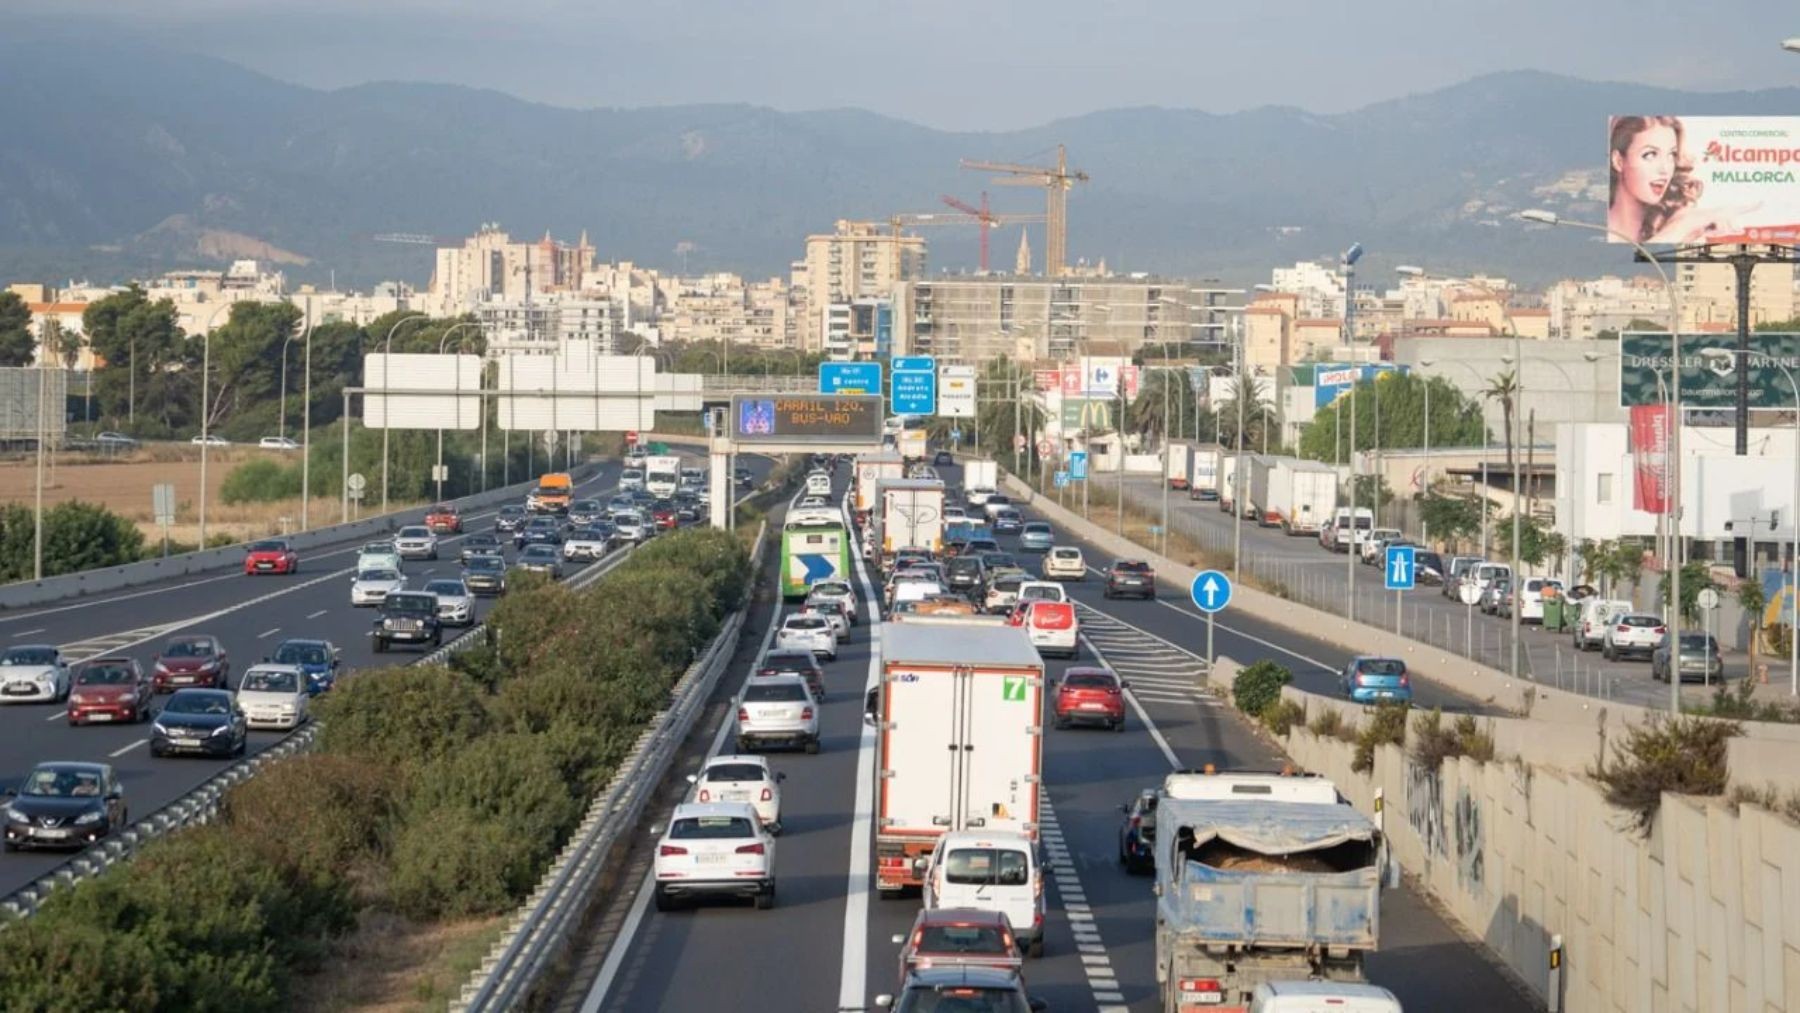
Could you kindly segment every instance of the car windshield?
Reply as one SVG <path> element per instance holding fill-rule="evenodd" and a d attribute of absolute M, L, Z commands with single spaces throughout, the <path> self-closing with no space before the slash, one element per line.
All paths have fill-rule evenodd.
<path fill-rule="evenodd" d="M 1620 624 L 1636 628 L 1652 628 L 1662 625 L 1662 620 L 1658 617 L 1647 615 L 1629 615 L 1620 619 Z"/>
<path fill-rule="evenodd" d="M 1008 554 L 1004 553 L 991 552 L 985 554 L 981 557 L 986 566 L 991 569 L 1006 567 L 1011 567 L 1016 565 L 1014 558 Z"/>
<path fill-rule="evenodd" d="M 366 582 L 386 582 L 399 580 L 398 574 L 390 570 L 365 570 L 358 574 L 358 580 Z"/>
<path fill-rule="evenodd" d="M 215 652 L 211 640 L 193 639 L 176 639 L 168 642 L 162 654 L 166 658 L 183 658 L 210 657 Z"/>
<path fill-rule="evenodd" d="M 240 688 L 242 691 L 280 693 L 292 693 L 297 691 L 298 682 L 295 674 L 289 671 L 281 670 L 257 669 L 253 668 L 244 675 Z"/>
<path fill-rule="evenodd" d="M 704 780 L 711 782 L 731 782 L 760 781 L 765 779 L 765 771 L 760 765 L 749 763 L 717 763 L 707 769 Z"/>
<path fill-rule="evenodd" d="M 809 630 L 822 629 L 829 625 L 828 621 L 822 618 L 810 616 L 797 616 L 789 619 L 786 625 L 788 629 Z"/>
<path fill-rule="evenodd" d="M 40 768 L 32 772 L 21 787 L 20 794 L 37 797 L 91 797 L 100 795 L 101 777 L 97 771 Z"/>
<path fill-rule="evenodd" d="M 1065 676 L 1063 684 L 1071 688 L 1086 689 L 1105 689 L 1114 687 L 1113 677 L 1105 673 L 1079 672 L 1071 672 Z"/>
<path fill-rule="evenodd" d="M 1132 573 L 1144 573 L 1149 572 L 1151 568 L 1147 563 L 1140 561 L 1121 561 L 1114 564 L 1114 569 L 1119 572 Z"/>
<path fill-rule="evenodd" d="M 390 554 L 394 551 L 391 543 L 385 542 L 374 542 L 365 544 L 360 551 L 364 554 L 377 554 L 381 555 Z"/>
<path fill-rule="evenodd" d="M 424 589 L 427 593 L 442 596 L 460 597 L 466 595 L 466 589 L 458 580 L 436 580 L 427 583 Z"/>
<path fill-rule="evenodd" d="M 765 682 L 753 681 L 745 690 L 743 700 L 748 703 L 798 702 L 808 700 L 807 690 L 803 684 L 786 682 Z"/>
<path fill-rule="evenodd" d="M 757 836 L 751 819 L 740 816 L 709 816 L 679 818 L 673 821 L 668 832 L 669 838 L 680 840 L 701 840 L 751 838 Z"/>
<path fill-rule="evenodd" d="M 176 694 L 168 700 L 163 709 L 165 713 L 174 714 L 222 715 L 230 714 L 232 708 L 229 695 L 207 691 L 183 691 Z"/>
<path fill-rule="evenodd" d="M 1051 533 L 1052 529 L 1048 523 L 1042 522 L 1028 522 L 1023 526 L 1022 533 L 1029 534 L 1047 534 Z"/>
<path fill-rule="evenodd" d="M 285 543 L 273 540 L 266 540 L 252 543 L 247 550 L 252 553 L 263 552 L 284 552 L 287 547 Z"/>
<path fill-rule="evenodd" d="M 276 662 L 285 664 L 306 665 L 326 665 L 330 659 L 326 648 L 319 644 L 306 644 L 284 643 L 278 649 L 273 657 Z"/>
<path fill-rule="evenodd" d="M 384 614 L 433 614 L 436 608 L 436 597 L 431 595 L 407 593 L 408 594 L 389 594 L 383 601 L 381 608 Z"/>
<path fill-rule="evenodd" d="M 524 508 L 515 505 L 507 506 L 501 508 L 498 515 L 505 517 L 516 517 L 524 514 Z"/>
<path fill-rule="evenodd" d="M 1023 886 L 1029 882 L 1029 861 L 1025 851 L 1010 848 L 968 847 L 950 850 L 944 861 L 944 874 L 948 883 L 960 885 L 997 886 Z"/>
<path fill-rule="evenodd" d="M 762 668 L 795 671 L 810 671 L 816 664 L 811 654 L 794 651 L 788 652 L 773 652 L 766 656 Z"/>
<path fill-rule="evenodd" d="M 924 926 L 920 932 L 916 952 L 970 954 L 989 954 L 1012 957 L 1010 942 L 995 925 L 940 924 Z"/>
<path fill-rule="evenodd" d="M 847 597 L 852 593 L 849 585 L 838 582 L 821 582 L 813 586 L 811 594 L 820 597 Z"/>
<path fill-rule="evenodd" d="M 486 556 L 479 556 L 470 559 L 465 567 L 470 571 L 490 573 L 501 571 L 504 567 L 504 561 L 498 557 Z"/>
<path fill-rule="evenodd" d="M 432 535 L 427 528 L 419 526 L 413 526 L 409 527 L 404 527 L 399 530 L 397 537 L 413 539 L 418 538 L 428 538 Z"/>
<path fill-rule="evenodd" d="M 8 650 L 0 658 L 0 664 L 16 666 L 43 665 L 51 665 L 56 662 L 57 652 L 55 648 L 45 647 L 16 647 Z"/>
<path fill-rule="evenodd" d="M 991 589 L 995 591 L 1017 593 L 1025 578 L 1019 575 L 1014 574 L 1001 577 L 994 582 Z"/>
<path fill-rule="evenodd" d="M 536 561 L 557 558 L 554 548 L 542 545 L 529 546 L 521 555 L 519 559 Z"/>
<path fill-rule="evenodd" d="M 1080 554 L 1079 550 L 1071 548 L 1054 548 L 1051 553 L 1054 558 L 1067 560 L 1079 558 Z"/>
<path fill-rule="evenodd" d="M 1716 652 L 1717 647 L 1711 636 L 1707 634 L 1695 634 L 1683 633 L 1681 637 L 1682 651 L 1687 652 L 1696 652 L 1709 651 Z"/>
<path fill-rule="evenodd" d="M 467 537 L 464 543 L 464 547 L 483 546 L 487 546 L 497 544 L 497 540 L 494 536 L 487 534 L 474 534 Z"/>
<path fill-rule="evenodd" d="M 78 685 L 91 686 L 128 685 L 134 681 L 134 675 L 127 666 L 120 664 L 103 664 L 97 663 L 86 666 L 77 676 L 75 681 Z"/>
<path fill-rule="evenodd" d="M 1404 662 L 1397 659 L 1363 659 L 1357 663 L 1356 669 L 1360 674 L 1383 676 L 1397 676 L 1405 674 L 1406 670 Z"/>

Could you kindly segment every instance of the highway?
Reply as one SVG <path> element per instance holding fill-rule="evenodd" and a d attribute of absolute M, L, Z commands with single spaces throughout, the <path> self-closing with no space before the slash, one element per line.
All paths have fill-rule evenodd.
<path fill-rule="evenodd" d="M 872 734 L 861 723 L 863 694 L 875 677 L 870 575 L 859 569 L 864 617 L 827 671 L 820 754 L 772 753 L 775 769 L 783 772 L 783 833 L 777 848 L 778 901 L 770 912 L 728 902 L 666 913 L 651 910 L 648 890 L 622 891 L 600 923 L 618 936 L 605 960 L 587 962 L 558 1010 L 861 1010 L 895 989 L 897 948 L 890 938 L 909 930 L 918 900 L 878 900 L 869 881 Z M 1069 587 L 1082 606 L 1083 652 L 1077 662 L 1047 662 L 1053 676 L 1072 664 L 1110 663 L 1133 683 L 1133 707 L 1124 734 L 1078 729 L 1046 732 L 1044 839 L 1052 867 L 1046 956 L 1025 966 L 1030 991 L 1056 1010 L 1160 1009 L 1154 978 L 1153 900 L 1148 879 L 1127 875 L 1117 862 L 1118 807 L 1174 769 L 1204 766 L 1271 769 L 1282 762 L 1279 752 L 1195 684 L 1205 627 L 1180 588 L 1165 585 L 1157 601 L 1107 601 L 1091 581 Z M 1481 1009 L 1507 1012 L 1534 1008 L 1474 945 L 1463 941 L 1410 886 L 1386 893 L 1382 921 L 1384 948 L 1370 963 L 1371 976 L 1416 1010 L 1453 1008 L 1481 996 Z M 1293 667 L 1302 686 L 1323 686 L 1346 655 L 1328 645 L 1227 615 L 1217 634 L 1218 649 L 1244 663 L 1269 656 Z M 778 601 L 752 617 L 745 636 L 767 636 L 784 610 Z M 724 706 L 719 723 L 696 732 L 714 752 L 723 744 L 735 707 Z M 631 883 L 640 887 L 653 837 L 645 828 Z M 721 682 L 721 693 L 736 693 L 748 673 L 742 668 Z M 961 484 L 958 468 L 939 468 L 953 490 Z M 1422 685 L 1420 701 L 1430 703 L 1436 691 Z M 1439 693 L 1439 703 L 1468 704 Z M 1089 563 L 1104 564 L 1089 545 Z"/>
<path fill-rule="evenodd" d="M 236 570 L 214 575 L 192 575 L 159 584 L 0 615 L 0 645 L 55 643 L 75 658 L 126 655 L 136 658 L 148 671 L 164 639 L 174 633 L 207 633 L 219 637 L 229 653 L 233 686 L 243 671 L 290 637 L 329 639 L 342 650 L 343 677 L 354 678 L 357 670 L 405 664 L 422 652 L 375 655 L 366 637 L 375 612 L 349 605 L 351 570 L 360 545 L 373 539 L 366 537 L 304 553 L 298 575 L 249 577 Z M 68 727 L 63 705 L 13 703 L 0 708 L 0 785 L 14 785 L 37 763 L 53 760 L 83 760 L 113 763 L 123 783 L 132 820 L 141 819 L 217 774 L 237 760 L 181 757 L 153 759 L 148 754 L 149 724 Z M 0 856 L 0 896 L 11 893 L 68 860 L 68 852 L 33 851 Z M 461 535 L 442 538 L 440 560 L 407 562 L 405 572 L 411 583 L 460 573 L 456 554 Z M 577 486 L 577 495 L 607 497 L 616 487 L 620 465 L 613 460 Z M 492 531 L 495 508 L 464 514 L 466 532 Z M 247 752 L 254 754 L 280 741 L 287 732 L 251 731 Z M 771 463 L 761 458 L 745 462 L 761 479 Z M 478 599 L 478 622 L 492 599 Z"/>

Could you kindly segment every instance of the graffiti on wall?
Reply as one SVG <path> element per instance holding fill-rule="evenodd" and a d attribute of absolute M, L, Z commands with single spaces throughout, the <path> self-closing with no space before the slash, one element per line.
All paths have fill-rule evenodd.
<path fill-rule="evenodd" d="M 1408 784 L 1406 804 L 1408 822 L 1419 838 L 1427 854 L 1442 857 L 1447 855 L 1447 841 L 1443 814 L 1441 778 L 1437 769 L 1409 761 L 1406 765 Z"/>
<path fill-rule="evenodd" d="M 1459 785 L 1454 813 L 1454 835 L 1459 883 L 1468 892 L 1478 895 L 1484 890 L 1485 870 L 1485 842 L 1482 823 L 1482 810 L 1479 802 L 1466 786 Z"/>

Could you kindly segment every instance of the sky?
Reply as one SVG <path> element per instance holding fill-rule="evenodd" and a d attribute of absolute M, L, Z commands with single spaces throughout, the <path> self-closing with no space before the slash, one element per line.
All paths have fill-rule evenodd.
<path fill-rule="evenodd" d="M 168 47 L 220 57 L 283 80 L 327 89 L 380 80 L 433 81 L 496 89 L 527 99 L 571 107 L 631 107 L 704 102 L 748 102 L 788 110 L 858 107 L 944 130 L 1009 130 L 1102 109 L 1151 105 L 1229 112 L 1264 105 L 1290 105 L 1326 114 L 1453 84 L 1486 72 L 1527 69 L 1712 92 L 1800 84 L 1800 55 L 1781 51 L 1780 40 L 1800 35 L 1800 7 L 1772 0 L 1056 0 L 503 0 L 8 0 L 14 16 L 123 29 Z"/>

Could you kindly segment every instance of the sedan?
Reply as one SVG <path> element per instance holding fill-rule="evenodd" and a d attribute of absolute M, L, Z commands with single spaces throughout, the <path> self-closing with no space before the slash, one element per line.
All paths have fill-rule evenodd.
<path fill-rule="evenodd" d="M 300 449 L 299 442 L 290 437 L 280 436 L 266 436 L 259 439 L 258 447 L 265 450 L 292 451 Z"/>
<path fill-rule="evenodd" d="M 571 525 L 579 528 L 586 527 L 603 518 L 604 512 L 600 502 L 594 499 L 580 499 L 572 502 L 568 514 L 568 520 Z"/>
<path fill-rule="evenodd" d="M 505 593 L 507 566 L 503 558 L 496 554 L 475 556 L 465 561 L 463 573 L 463 583 L 473 593 L 479 596 L 497 596 Z"/>
<path fill-rule="evenodd" d="M 1025 522 L 1019 533 L 1019 550 L 1027 552 L 1047 552 L 1053 547 L 1054 535 L 1051 525 L 1041 521 Z"/>
<path fill-rule="evenodd" d="M 403 572 L 404 567 L 400 556 L 390 541 L 377 541 L 364 544 L 359 551 L 354 569 L 358 570 L 373 569 L 390 569 Z"/>
<path fill-rule="evenodd" d="M 248 546 L 244 566 L 244 574 L 292 574 L 298 571 L 299 556 L 286 539 L 269 539 L 252 543 Z"/>
<path fill-rule="evenodd" d="M 203 435 L 196 435 L 190 439 L 190 443 L 195 446 L 222 447 L 230 446 L 230 442 L 216 434 L 207 434 Z"/>
<path fill-rule="evenodd" d="M 514 537 L 515 548 L 523 548 L 536 545 L 558 546 L 562 539 L 562 527 L 558 518 L 547 516 L 534 517 L 524 525 L 515 530 Z"/>
<path fill-rule="evenodd" d="M 1138 560 L 1116 560 L 1105 573 L 1103 595 L 1106 599 L 1129 595 L 1152 599 L 1156 597 L 1155 572 L 1146 561 Z"/>
<path fill-rule="evenodd" d="M 351 593 L 351 604 L 355 607 L 377 606 L 389 593 L 403 589 L 405 585 L 405 578 L 397 571 L 390 569 L 372 569 L 359 572 L 352 582 Z"/>
<path fill-rule="evenodd" d="M 523 571 L 544 574 L 559 581 L 563 575 L 562 561 L 557 546 L 546 544 L 534 544 L 526 547 L 516 560 L 515 566 Z"/>
<path fill-rule="evenodd" d="M 67 698 L 71 689 L 71 676 L 68 664 L 56 646 L 45 644 L 29 644 L 9 647 L 0 656 L 0 702 L 58 702 Z"/>
<path fill-rule="evenodd" d="M 1015 534 L 1021 532 L 1024 522 L 1019 510 L 1008 508 L 997 511 L 994 515 L 992 522 L 992 530 L 997 534 Z"/>
<path fill-rule="evenodd" d="M 440 504 L 432 507 L 427 513 L 424 524 L 434 533 L 442 535 L 459 534 L 463 529 L 463 522 L 459 512 L 455 506 L 447 504 Z"/>
<path fill-rule="evenodd" d="M 210 689 L 183 689 L 171 696 L 153 723 L 149 749 L 153 757 L 182 754 L 225 757 L 242 755 L 246 750 L 248 723 L 230 692 Z"/>
<path fill-rule="evenodd" d="M 459 559 L 466 564 L 473 556 L 502 553 L 502 547 L 500 541 L 495 535 L 483 532 L 471 534 L 464 538 L 459 548 Z"/>
<path fill-rule="evenodd" d="M 1412 689 L 1406 663 L 1401 659 L 1358 656 L 1345 666 L 1340 676 L 1340 689 L 1346 698 L 1357 703 L 1411 703 Z"/>
<path fill-rule="evenodd" d="M 295 729 L 306 720 L 309 712 L 306 678 L 297 666 L 270 663 L 252 666 L 243 675 L 236 700 L 244 712 L 249 728 Z"/>
<path fill-rule="evenodd" d="M 68 723 L 71 727 L 91 723 L 134 723 L 146 720 L 152 715 L 153 685 L 135 659 L 124 657 L 108 657 L 85 661 L 75 674 L 67 714 Z"/>
<path fill-rule="evenodd" d="M 837 653 L 837 640 L 831 623 L 822 615 L 795 614 L 788 617 L 777 631 L 774 644 L 777 649 L 809 650 L 816 655 L 835 660 Z"/>
<path fill-rule="evenodd" d="M 291 638 L 281 642 L 271 656 L 263 661 L 298 667 L 307 678 L 309 695 L 316 695 L 333 689 L 340 670 L 340 651 L 328 640 Z"/>
<path fill-rule="evenodd" d="M 401 527 L 394 538 L 394 548 L 402 559 L 413 559 L 436 560 L 439 556 L 437 535 L 424 525 Z"/>
<path fill-rule="evenodd" d="M 527 514 L 524 508 L 518 505 L 509 505 L 501 507 L 496 516 L 495 529 L 500 532 L 513 532 L 525 522 Z"/>
<path fill-rule="evenodd" d="M 437 614 L 441 624 L 468 627 L 475 623 L 475 611 L 474 596 L 461 579 L 447 578 L 431 580 L 424 585 L 423 592 L 437 596 Z"/>
<path fill-rule="evenodd" d="M 127 435 L 110 431 L 104 431 L 96 434 L 95 441 L 101 449 L 113 451 L 135 450 L 139 445 L 139 441 Z"/>
<path fill-rule="evenodd" d="M 9 852 L 24 848 L 81 848 L 103 838 L 128 824 L 128 809 L 121 784 L 110 764 L 67 762 L 38 763 L 17 787 L 6 789 L 4 849 Z"/>
<path fill-rule="evenodd" d="M 572 531 L 562 544 L 562 552 L 564 559 L 573 562 L 590 562 L 600 559 L 607 552 L 610 540 L 607 533 L 594 527 L 583 527 Z"/>
<path fill-rule="evenodd" d="M 161 693 L 184 687 L 204 687 L 228 689 L 230 665 L 229 654 L 216 636 L 200 634 L 173 637 L 166 641 L 153 663 L 152 676 L 155 691 Z"/>

